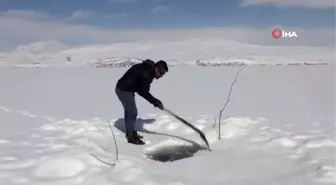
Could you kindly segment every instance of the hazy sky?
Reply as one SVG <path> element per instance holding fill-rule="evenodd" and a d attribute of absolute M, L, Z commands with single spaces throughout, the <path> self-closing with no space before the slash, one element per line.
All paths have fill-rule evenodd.
<path fill-rule="evenodd" d="M 300 38 L 295 41 L 286 42 L 290 44 L 313 45 L 335 45 L 335 0 L 329 0 L 93 0 L 0 0 L 0 50 L 10 50 L 21 44 L 46 40 L 56 40 L 70 45 L 136 41 L 183 39 L 191 37 L 204 39 L 208 36 L 212 38 L 228 39 L 263 44 L 276 44 L 275 40 L 270 37 L 272 29 L 277 28 L 295 31 Z"/>

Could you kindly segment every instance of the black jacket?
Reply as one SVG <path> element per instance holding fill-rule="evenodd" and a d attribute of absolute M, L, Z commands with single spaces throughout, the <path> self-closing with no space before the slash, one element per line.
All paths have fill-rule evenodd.
<path fill-rule="evenodd" d="M 128 69 L 125 73 L 118 81 L 116 85 L 116 88 L 126 91 L 131 92 L 135 92 L 137 93 L 144 98 L 149 102 L 155 106 L 156 106 L 161 102 L 150 94 L 150 85 L 154 79 L 155 71 L 154 72 L 155 63 L 148 59 L 146 60 L 145 60 L 141 63 L 133 65 L 130 69 Z"/>

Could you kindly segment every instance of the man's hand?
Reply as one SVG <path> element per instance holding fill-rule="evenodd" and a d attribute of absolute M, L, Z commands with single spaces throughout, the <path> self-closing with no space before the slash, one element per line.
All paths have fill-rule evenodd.
<path fill-rule="evenodd" d="M 160 100 L 156 100 L 155 104 L 154 105 L 154 106 L 159 108 L 161 110 L 165 109 L 164 108 L 164 107 L 161 101 Z"/>

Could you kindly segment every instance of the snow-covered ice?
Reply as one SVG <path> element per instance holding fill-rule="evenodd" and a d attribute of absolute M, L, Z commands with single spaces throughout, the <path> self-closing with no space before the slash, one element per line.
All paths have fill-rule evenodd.
<path fill-rule="evenodd" d="M 232 83 L 241 66 L 204 67 L 191 65 L 170 67 L 169 73 L 162 79 L 153 82 L 152 91 L 167 107 L 203 131 L 210 143 L 211 151 L 206 150 L 198 134 L 174 118 L 155 108 L 137 95 L 139 114 L 137 128 L 146 141 L 146 145 L 140 146 L 128 144 L 124 136 L 123 110 L 114 93 L 115 82 L 127 68 L 55 68 L 36 69 L 0 68 L 0 75 L 0 129 L 0 184 L 7 185 L 25 184 L 30 185 L 72 185 L 76 184 L 95 185 L 131 184 L 142 185 L 220 185 L 224 184 L 237 185 L 253 184 L 264 185 L 314 185 L 335 184 L 336 173 L 335 168 L 335 69 L 333 65 L 271 66 L 248 66 L 239 75 L 233 87 L 229 102 L 222 116 L 219 141 L 218 113 L 226 101 Z M 116 139 L 117 151 L 108 121 L 111 125 Z"/>

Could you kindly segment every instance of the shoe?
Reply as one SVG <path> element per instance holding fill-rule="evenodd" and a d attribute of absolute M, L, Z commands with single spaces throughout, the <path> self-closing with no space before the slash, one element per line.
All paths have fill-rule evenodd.
<path fill-rule="evenodd" d="M 128 138 L 128 143 L 131 143 L 137 145 L 144 145 L 145 143 L 145 142 L 138 138 L 137 139 L 133 138 L 134 139 Z"/>
<path fill-rule="evenodd" d="M 128 143 L 130 143 L 138 145 L 144 145 L 145 143 L 145 142 L 141 140 L 142 136 L 139 136 L 136 131 L 133 131 L 130 137 L 127 133 L 126 136 Z"/>
<path fill-rule="evenodd" d="M 134 137 L 140 139 L 144 138 L 143 137 L 143 136 L 138 134 L 137 131 L 134 131 L 132 132 Z M 128 138 L 128 134 L 126 132 L 126 138 Z"/>

